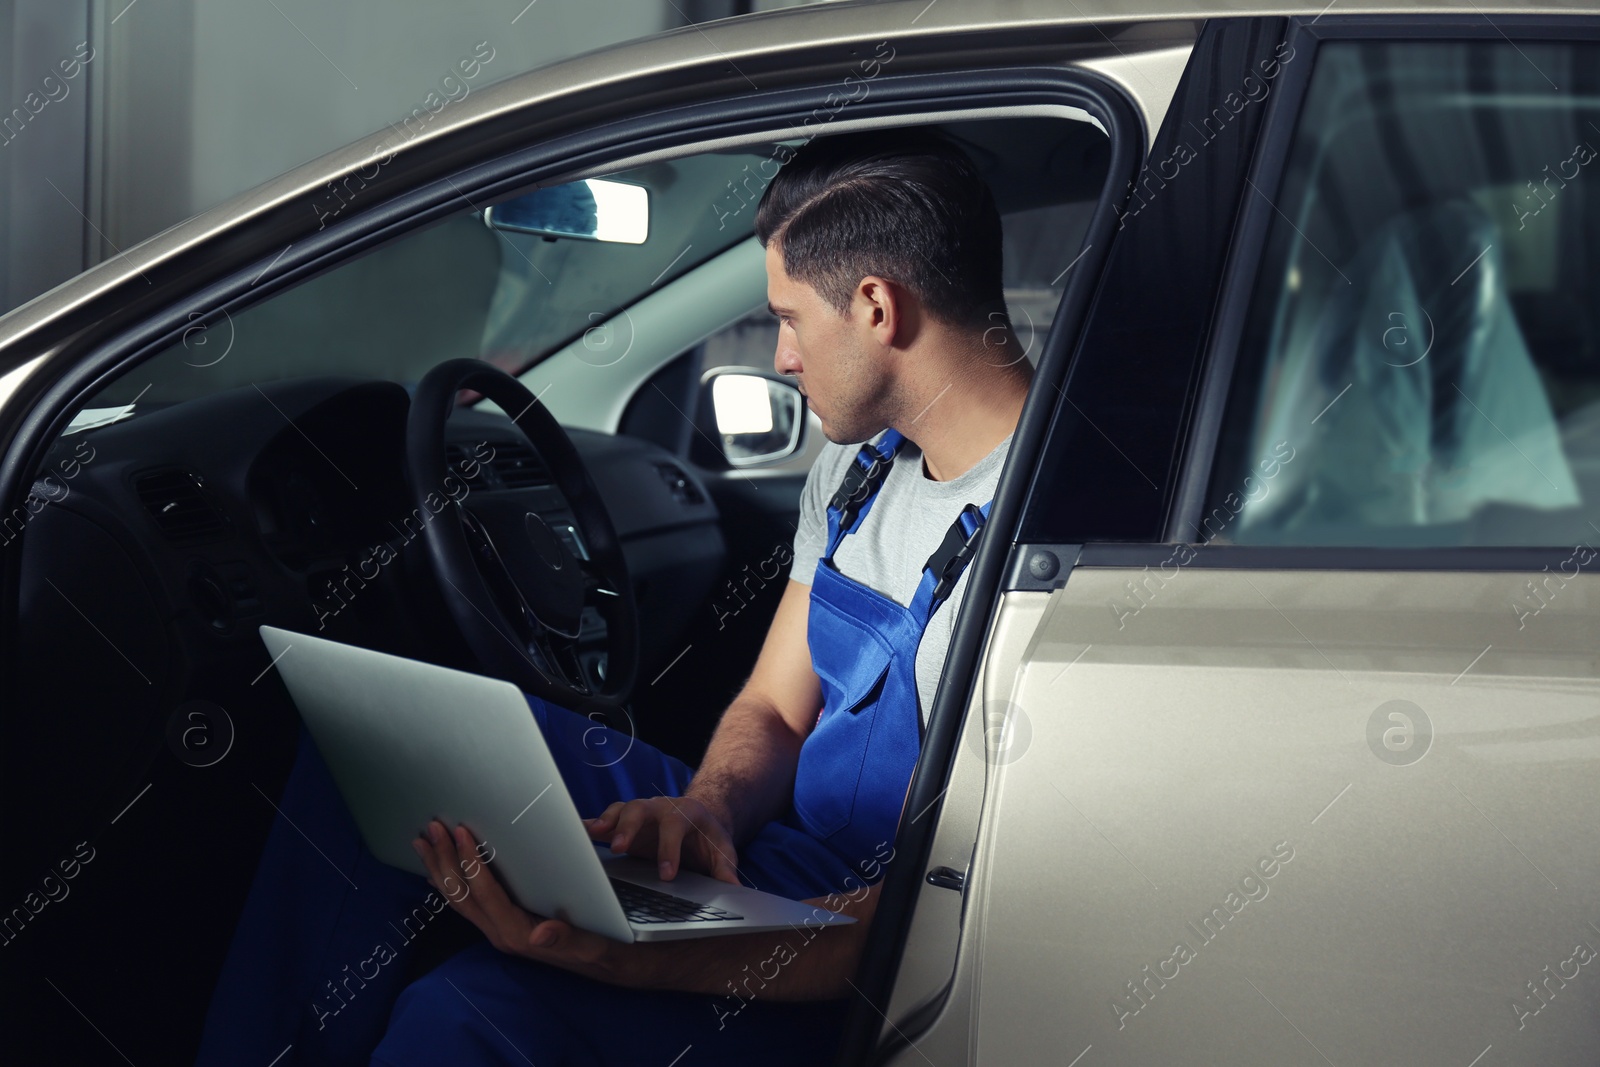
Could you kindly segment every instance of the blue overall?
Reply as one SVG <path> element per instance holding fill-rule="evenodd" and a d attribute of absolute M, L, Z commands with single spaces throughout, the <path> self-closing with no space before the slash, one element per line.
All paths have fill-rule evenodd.
<path fill-rule="evenodd" d="M 946 598 L 972 554 L 991 505 L 967 506 L 952 526 L 940 550 L 929 561 L 908 607 L 840 573 L 833 561 L 842 540 L 864 521 L 904 439 L 897 431 L 889 430 L 878 446 L 863 445 L 844 484 L 829 504 L 827 546 L 813 576 L 808 617 L 808 641 L 813 667 L 821 683 L 825 704 L 800 753 L 794 792 L 794 811 L 801 825 L 872 882 L 882 873 L 871 860 L 894 840 L 921 745 L 922 724 L 915 673 L 917 651 L 931 615 Z"/>
<path fill-rule="evenodd" d="M 300 749 L 209 1011 L 197 1065 L 274 1062 L 276 1067 L 369 1063 L 376 1065 L 490 1064 L 587 1065 L 636 1064 L 817 1064 L 831 1061 L 849 1001 L 779 1002 L 750 997 L 761 983 L 750 966 L 729 975 L 728 996 L 634 990 L 605 985 L 477 943 L 406 986 L 408 944 L 443 902 L 419 876 L 381 864 L 369 854 L 314 745 L 302 730 Z M 808 642 L 826 700 L 817 726 L 801 749 L 793 809 L 766 825 L 739 851 L 739 875 L 748 885 L 799 900 L 842 894 L 882 875 L 918 752 L 920 724 L 913 664 L 924 626 L 966 563 L 988 509 L 967 508 L 946 539 L 940 575 L 926 574 L 909 609 L 838 574 L 831 561 L 839 542 L 868 511 L 900 441 L 892 430 L 879 451 L 867 445 L 829 510 L 829 543 L 813 586 Z M 688 765 L 643 743 L 529 695 L 528 702 L 581 816 L 593 816 L 618 799 L 684 793 L 692 773 Z"/>

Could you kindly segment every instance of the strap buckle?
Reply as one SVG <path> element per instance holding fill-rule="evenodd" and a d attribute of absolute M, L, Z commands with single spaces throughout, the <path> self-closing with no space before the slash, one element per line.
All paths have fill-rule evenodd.
<path fill-rule="evenodd" d="M 886 456 L 867 443 L 852 461 L 839 488 L 830 500 L 829 507 L 840 511 L 839 527 L 840 531 L 849 531 L 853 526 L 863 504 L 874 495 L 886 478 L 893 461 L 893 452 Z M 873 458 L 869 466 L 864 469 L 858 461 L 870 452 Z"/>
<path fill-rule="evenodd" d="M 949 595 L 975 553 L 986 524 L 986 518 L 977 506 L 969 503 L 964 506 L 962 513 L 950 526 L 940 546 L 929 559 L 925 568 L 934 571 L 936 579 L 931 602 L 938 604 Z M 970 521 L 973 527 L 970 533 L 964 531 L 964 520 Z"/>

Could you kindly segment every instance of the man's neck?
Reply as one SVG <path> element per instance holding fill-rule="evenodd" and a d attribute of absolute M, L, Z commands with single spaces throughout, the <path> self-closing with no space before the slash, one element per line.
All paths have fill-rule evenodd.
<path fill-rule="evenodd" d="M 1008 346 L 980 346 L 979 353 L 947 349 L 921 363 L 919 374 L 903 388 L 894 427 L 920 448 L 928 477 L 945 482 L 964 474 L 995 449 L 1016 427 L 1032 375 L 1032 365 L 1020 358 L 1009 365 L 997 365 L 999 353 L 1020 353 L 1015 337 L 1010 337 Z"/>

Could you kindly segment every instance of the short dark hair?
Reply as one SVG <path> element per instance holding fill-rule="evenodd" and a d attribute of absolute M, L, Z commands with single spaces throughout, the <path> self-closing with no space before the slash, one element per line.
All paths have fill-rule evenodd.
<path fill-rule="evenodd" d="M 860 280 L 870 274 L 888 278 L 914 293 L 933 316 L 952 325 L 977 328 L 995 324 L 990 317 L 996 310 L 1004 316 L 1002 228 L 993 196 L 971 159 L 953 142 L 925 128 L 854 133 L 815 138 L 797 149 L 766 188 L 756 212 L 755 232 L 764 247 L 776 240 L 788 275 L 814 288 L 835 309 L 844 313 Z"/>

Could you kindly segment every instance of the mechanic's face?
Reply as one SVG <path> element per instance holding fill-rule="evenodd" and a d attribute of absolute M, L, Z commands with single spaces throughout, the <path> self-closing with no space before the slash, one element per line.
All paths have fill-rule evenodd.
<path fill-rule="evenodd" d="M 869 439 L 888 425 L 886 401 L 892 381 L 892 354 L 885 345 L 881 309 L 859 292 L 844 314 L 836 310 L 810 285 L 789 277 L 775 241 L 766 250 L 769 308 L 780 321 L 774 364 L 778 373 L 793 376 L 821 423 L 826 437 L 836 443 L 858 443 Z"/>

